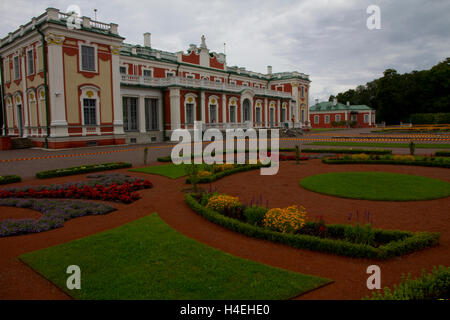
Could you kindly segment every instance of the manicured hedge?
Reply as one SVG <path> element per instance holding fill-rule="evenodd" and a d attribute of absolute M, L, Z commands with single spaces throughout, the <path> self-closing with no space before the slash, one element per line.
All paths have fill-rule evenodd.
<path fill-rule="evenodd" d="M 420 166 L 433 167 L 450 168 L 450 163 L 446 163 L 437 161 L 409 161 L 393 160 L 382 159 L 378 160 L 374 159 L 363 160 L 355 159 L 336 159 L 326 158 L 321 161 L 327 164 L 382 164 L 403 165 Z"/>
<path fill-rule="evenodd" d="M 275 232 L 261 227 L 252 225 L 223 215 L 217 212 L 203 206 L 190 194 L 186 194 L 185 199 L 188 205 L 196 212 L 208 220 L 224 227 L 248 236 L 280 243 L 300 249 L 305 249 L 329 253 L 357 258 L 386 259 L 416 251 L 424 248 L 433 246 L 439 243 L 440 233 L 422 232 L 413 233 L 402 231 L 388 231 L 376 229 L 376 237 L 380 240 L 384 239 L 390 242 L 376 247 L 368 245 L 354 243 L 347 241 L 338 239 L 322 238 L 315 236 Z M 346 228 L 354 228 L 353 226 L 347 225 L 328 225 L 329 232 L 336 235 L 345 231 Z"/>
<path fill-rule="evenodd" d="M 266 165 L 258 164 L 236 165 L 234 168 L 215 173 L 208 176 L 200 177 L 199 178 L 198 183 L 210 183 L 220 179 L 226 176 L 241 172 L 257 169 L 262 167 L 266 167 L 270 166 L 270 163 Z M 186 183 L 190 183 L 190 178 L 186 178 Z"/>
<path fill-rule="evenodd" d="M 412 279 L 410 273 L 406 278 L 402 274 L 402 281 L 398 286 L 394 285 L 393 291 L 387 287 L 383 289 L 383 293 L 373 292 L 371 298 L 367 297 L 364 299 L 377 300 L 425 300 L 448 299 L 450 294 L 450 267 L 445 267 L 441 265 L 438 267 L 434 266 L 431 273 L 427 274 L 422 269 L 422 276 Z"/>
<path fill-rule="evenodd" d="M 392 150 L 382 149 L 334 149 L 330 148 L 326 149 L 316 149 L 310 148 L 308 149 L 302 149 L 301 152 L 308 153 L 325 153 L 346 154 L 359 154 L 363 153 L 368 154 L 376 154 L 381 155 L 388 154 L 392 154 Z"/>
<path fill-rule="evenodd" d="M 22 181 L 21 180 L 21 177 L 16 175 L 9 175 L 5 176 L 0 176 L 0 185 L 13 183 Z"/>
<path fill-rule="evenodd" d="M 435 152 L 435 156 L 448 157 L 450 157 L 450 151 L 440 150 Z"/>
<path fill-rule="evenodd" d="M 36 178 L 43 179 L 55 177 L 67 176 L 87 173 L 125 168 L 128 168 L 132 166 L 130 163 L 120 162 L 115 163 L 107 163 L 91 165 L 80 166 L 61 169 L 50 170 L 48 171 L 43 171 L 36 173 Z"/>

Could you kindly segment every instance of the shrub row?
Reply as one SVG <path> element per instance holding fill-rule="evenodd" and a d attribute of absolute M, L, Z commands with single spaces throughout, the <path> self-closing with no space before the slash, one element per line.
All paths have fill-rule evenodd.
<path fill-rule="evenodd" d="M 360 244 L 338 239 L 321 238 L 316 236 L 275 232 L 264 228 L 246 223 L 220 214 L 203 206 L 190 194 L 186 194 L 185 199 L 188 205 L 196 212 L 208 220 L 224 227 L 248 236 L 283 244 L 296 248 L 329 253 L 357 258 L 385 259 L 409 253 L 420 249 L 439 244 L 440 233 L 421 232 L 419 233 L 406 233 L 402 231 L 392 231 L 376 230 L 378 237 L 389 239 L 399 239 L 390 242 L 377 248 L 369 245 Z M 352 228 L 352 226 L 340 225 L 329 225 L 333 232 L 341 232 L 347 228 Z"/>
<path fill-rule="evenodd" d="M 171 155 L 167 156 L 158 157 L 157 160 L 159 162 L 171 162 Z M 279 148 L 279 152 L 295 152 L 295 148 Z M 234 153 L 243 152 L 243 151 L 234 150 Z M 269 152 L 272 150 L 269 148 L 268 147 L 267 152 Z M 250 151 L 248 149 L 244 151 L 247 153 Z M 192 155 L 191 158 L 192 160 L 194 157 L 194 155 Z M 214 156 L 214 153 L 211 154 Z M 226 152 L 225 150 L 224 153 Z M 257 151 L 259 151 L 258 149 Z"/>
<path fill-rule="evenodd" d="M 222 171 L 206 176 L 199 177 L 198 183 L 210 183 L 220 179 L 226 176 L 240 172 L 242 172 L 257 169 L 262 167 L 266 167 L 270 166 L 270 163 L 266 165 L 258 164 L 254 164 L 236 165 L 234 168 Z M 190 183 L 190 178 L 186 178 L 186 183 Z"/>
<path fill-rule="evenodd" d="M 450 113 L 417 113 L 411 115 L 411 123 L 416 124 L 450 124 Z"/>
<path fill-rule="evenodd" d="M 0 185 L 13 183 L 22 181 L 21 180 L 21 177 L 16 175 L 9 175 L 5 176 L 0 176 Z"/>
<path fill-rule="evenodd" d="M 382 293 L 373 292 L 371 297 L 366 297 L 366 299 L 377 300 L 411 300 L 448 299 L 450 292 L 450 267 L 445 267 L 441 265 L 438 267 L 433 267 L 432 273 L 426 274 L 422 269 L 422 275 L 414 279 L 413 280 L 410 273 L 406 278 L 403 274 L 401 282 L 397 287 L 395 284 L 392 292 L 388 287 L 384 288 Z"/>
<path fill-rule="evenodd" d="M 308 149 L 302 149 L 301 152 L 308 153 L 325 153 L 346 154 L 359 154 L 363 153 L 368 154 L 376 154 L 381 155 L 388 154 L 392 154 L 392 150 L 382 149 L 334 149 L 330 148 L 326 149 L 316 149 L 310 148 Z"/>
<path fill-rule="evenodd" d="M 363 160 L 359 159 L 338 159 L 324 158 L 321 162 L 328 164 L 382 164 L 403 165 L 420 166 L 433 167 L 450 168 L 450 163 L 435 161 L 422 161 L 418 160 L 414 161 L 406 161 L 382 159 L 378 160 L 372 159 Z"/>
<path fill-rule="evenodd" d="M 450 151 L 440 150 L 435 152 L 435 156 L 448 157 L 450 157 Z"/>
<path fill-rule="evenodd" d="M 102 171 L 120 169 L 125 168 L 129 168 L 132 166 L 130 163 L 120 162 L 115 163 L 107 163 L 91 165 L 87 165 L 67 168 L 44 171 L 39 171 L 41 172 L 36 173 L 36 178 L 43 179 L 55 177 L 67 176 L 88 173 Z"/>

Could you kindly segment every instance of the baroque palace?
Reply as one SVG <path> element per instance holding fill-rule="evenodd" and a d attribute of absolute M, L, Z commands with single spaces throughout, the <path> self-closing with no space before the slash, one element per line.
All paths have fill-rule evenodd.
<path fill-rule="evenodd" d="M 227 66 L 225 53 L 210 52 L 203 35 L 199 47 L 191 43 L 187 52 L 172 53 L 154 49 L 151 44 L 151 33 L 145 33 L 143 45 L 132 45 L 124 43 L 124 38 L 119 35 L 117 24 L 94 21 L 87 17 L 79 18 L 79 25 L 75 28 L 68 23 L 71 19 L 70 15 L 49 7 L 45 12 L 0 40 L 3 135 L 28 138 L 38 147 L 55 148 L 65 148 L 95 145 L 160 142 L 170 137 L 171 131 L 180 128 L 192 129 L 195 121 L 202 121 L 206 128 L 213 127 L 221 129 L 234 128 L 309 127 L 308 96 L 310 81 L 308 75 L 297 72 L 272 73 L 272 66 L 267 66 L 267 74 L 252 72 L 236 66 Z"/>

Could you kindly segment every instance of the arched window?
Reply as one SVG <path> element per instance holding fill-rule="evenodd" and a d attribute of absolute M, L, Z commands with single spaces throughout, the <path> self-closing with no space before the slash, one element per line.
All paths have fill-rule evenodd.
<path fill-rule="evenodd" d="M 214 96 L 210 96 L 208 106 L 209 104 L 209 123 L 218 123 L 218 101 L 219 101 L 218 97 Z"/>
<path fill-rule="evenodd" d="M 185 116 L 184 123 L 187 125 L 193 125 L 195 120 L 196 120 L 196 97 L 198 97 L 194 94 L 189 94 L 185 95 L 185 101 L 184 105 L 185 111 Z"/>
<path fill-rule="evenodd" d="M 80 101 L 81 108 L 82 124 L 88 126 L 94 126 L 100 124 L 99 110 L 100 99 L 99 94 L 99 89 L 94 86 L 85 86 L 80 88 L 81 92 Z"/>
<path fill-rule="evenodd" d="M 250 100 L 248 99 L 244 99 L 243 104 L 243 120 L 244 122 L 249 121 L 251 121 L 251 113 Z"/>

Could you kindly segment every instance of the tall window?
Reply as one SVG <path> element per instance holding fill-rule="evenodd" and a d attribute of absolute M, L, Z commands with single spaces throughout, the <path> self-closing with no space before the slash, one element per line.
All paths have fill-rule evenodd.
<path fill-rule="evenodd" d="M 314 118 L 314 122 L 315 124 L 319 124 L 319 115 L 315 115 Z"/>
<path fill-rule="evenodd" d="M 305 90 L 303 86 L 301 86 L 301 97 L 304 98 L 305 92 Z"/>
<path fill-rule="evenodd" d="M 301 121 L 304 122 L 305 122 L 305 110 L 302 109 L 301 112 Z"/>
<path fill-rule="evenodd" d="M 194 122 L 194 104 L 189 103 L 187 104 L 186 105 L 186 114 L 185 118 L 186 124 L 193 124 Z"/>
<path fill-rule="evenodd" d="M 34 74 L 34 54 L 33 50 L 29 50 L 28 52 L 27 50 L 27 67 L 28 75 L 30 75 Z"/>
<path fill-rule="evenodd" d="M 84 121 L 84 125 L 95 125 L 97 124 L 96 109 L 96 99 L 83 99 L 83 103 Z"/>
<path fill-rule="evenodd" d="M 210 123 L 217 123 L 217 116 L 216 112 L 217 110 L 217 106 L 212 104 L 210 106 Z"/>
<path fill-rule="evenodd" d="M 369 114 L 364 114 L 364 123 L 368 123 L 369 121 Z"/>
<path fill-rule="evenodd" d="M 327 125 L 330 121 L 330 116 L 329 115 L 325 115 L 324 121 Z"/>
<path fill-rule="evenodd" d="M 256 122 L 257 123 L 261 123 L 261 108 L 257 107 L 255 110 Z"/>
<path fill-rule="evenodd" d="M 281 122 L 286 122 L 286 108 L 282 108 L 281 111 Z"/>
<path fill-rule="evenodd" d="M 127 131 L 137 131 L 138 129 L 137 122 L 138 124 L 137 113 L 137 98 L 129 97 L 124 97 L 123 100 L 123 118 L 124 130 Z"/>
<path fill-rule="evenodd" d="M 146 129 L 147 131 L 154 130 L 158 130 L 159 128 L 158 113 L 158 99 L 150 98 L 146 98 L 145 101 L 145 109 L 146 125 Z"/>
<path fill-rule="evenodd" d="M 17 56 L 15 57 L 14 57 L 13 61 L 14 75 L 14 79 L 17 80 L 20 78 L 20 68 L 19 57 Z"/>
<path fill-rule="evenodd" d="M 250 121 L 250 101 L 247 99 L 245 99 L 243 103 L 243 118 L 244 122 L 246 121 Z"/>
<path fill-rule="evenodd" d="M 236 106 L 230 106 L 230 123 L 235 123 L 236 121 Z"/>
<path fill-rule="evenodd" d="M 126 67 L 122 66 L 120 66 L 119 70 L 121 74 L 126 74 Z"/>
<path fill-rule="evenodd" d="M 335 114 L 335 120 L 336 122 L 340 122 L 341 120 L 341 115 L 337 114 L 336 116 Z"/>
<path fill-rule="evenodd" d="M 94 47 L 82 45 L 81 48 L 81 69 L 84 71 L 96 71 L 95 62 L 95 49 Z"/>

